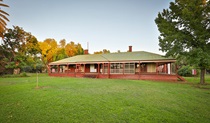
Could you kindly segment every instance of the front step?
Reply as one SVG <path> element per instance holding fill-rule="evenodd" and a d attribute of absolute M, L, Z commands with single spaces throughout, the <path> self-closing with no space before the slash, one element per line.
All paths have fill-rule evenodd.
<path fill-rule="evenodd" d="M 182 77 L 178 75 L 177 74 L 177 78 L 182 81 L 186 82 L 186 80 Z"/>

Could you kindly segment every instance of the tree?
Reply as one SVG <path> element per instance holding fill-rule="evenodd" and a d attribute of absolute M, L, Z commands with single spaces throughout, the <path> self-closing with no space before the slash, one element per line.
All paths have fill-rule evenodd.
<path fill-rule="evenodd" d="M 60 43 L 60 48 L 65 48 L 66 42 L 65 38 L 64 40 L 63 38 L 61 41 L 60 39 L 59 45 Z"/>
<path fill-rule="evenodd" d="M 65 51 L 67 55 L 67 56 L 71 57 L 76 55 L 80 55 L 84 53 L 84 51 L 81 45 L 82 44 L 77 43 L 79 44 L 76 44 L 72 41 L 65 46 Z"/>
<path fill-rule="evenodd" d="M 64 39 L 60 40 L 59 44 L 56 43 L 58 42 L 54 39 L 53 39 L 47 38 L 49 39 L 45 39 L 43 42 L 39 42 L 39 49 L 40 47 L 42 57 L 41 57 L 43 62 L 47 68 L 48 63 L 62 59 L 73 56 L 81 54 L 83 54 L 83 49 L 79 43 L 77 44 L 75 44 L 72 40 L 70 43 L 66 44 L 66 40 Z"/>
<path fill-rule="evenodd" d="M 10 15 L 9 14 L 2 10 L 1 9 L 1 8 L 0 9 L 0 37 L 4 38 L 3 37 L 3 34 L 6 28 L 7 23 L 5 22 L 8 21 L 10 20 L 6 17 Z M 1 3 L 2 2 L 4 1 L 2 0 L 0 0 L 0 6 L 1 7 L 9 7 L 8 5 Z"/>
<path fill-rule="evenodd" d="M 3 69 L 11 69 L 13 72 L 14 73 L 18 74 L 20 71 L 21 66 L 23 66 L 25 62 L 25 55 L 23 55 L 23 47 L 25 47 L 23 41 L 24 41 L 25 31 L 21 28 L 17 26 L 13 26 L 13 29 L 7 29 L 3 36 L 3 42 L 2 46 L 3 54 L 2 53 L 3 61 L 2 59 L 1 63 L 5 63 L 5 68 Z"/>
<path fill-rule="evenodd" d="M 84 50 L 79 42 L 75 47 L 76 47 L 76 55 L 80 55 L 84 54 Z"/>
<path fill-rule="evenodd" d="M 171 2 L 170 5 L 169 9 L 164 9 L 163 12 L 159 13 L 158 12 L 158 16 L 155 20 L 156 23 L 160 32 L 159 41 L 160 50 L 164 52 L 166 52 L 166 56 L 181 57 L 185 56 L 188 63 L 197 67 L 201 70 L 200 79 L 200 84 L 204 84 L 205 82 L 205 69 L 210 66 L 210 1 L 208 0 L 175 0 L 175 2 Z"/>
<path fill-rule="evenodd" d="M 59 60 L 66 58 L 67 58 L 67 56 L 65 52 L 66 41 L 67 40 L 63 39 L 61 41 L 60 39 L 59 46 L 57 51 L 57 55 L 56 55 L 54 60 L 56 61 Z"/>
<path fill-rule="evenodd" d="M 29 63 L 28 65 L 33 65 L 32 62 L 28 62 L 35 58 L 36 56 L 36 54 L 40 52 L 39 48 L 38 47 L 38 42 L 36 38 L 32 35 L 30 33 L 26 32 L 21 28 L 17 26 L 13 26 L 13 29 L 7 29 L 4 34 L 3 42 L 0 46 L 1 53 L 0 54 L 0 65 L 2 66 L 0 71 L 5 71 L 9 69 L 12 71 L 17 71 L 18 74 L 23 66 L 27 66 L 27 62 L 28 63 Z M 11 71 L 10 73 L 12 73 Z"/>
<path fill-rule="evenodd" d="M 93 53 L 95 54 L 103 54 L 110 53 L 110 50 L 104 49 L 102 50 L 104 51 L 99 51 Z"/>
<path fill-rule="evenodd" d="M 75 43 L 72 41 L 65 46 L 65 51 L 67 55 L 67 56 L 71 57 L 76 55 L 76 52 Z"/>
<path fill-rule="evenodd" d="M 39 42 L 39 47 L 41 50 L 42 60 L 43 62 L 47 67 L 48 63 L 52 62 L 56 60 L 55 57 L 57 55 L 58 47 L 57 43 L 55 39 L 53 39 L 47 38 L 49 39 L 45 39 L 43 42 Z"/>

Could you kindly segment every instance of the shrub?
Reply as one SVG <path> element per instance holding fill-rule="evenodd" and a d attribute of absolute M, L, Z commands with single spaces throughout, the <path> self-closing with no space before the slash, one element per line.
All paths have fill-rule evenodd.
<path fill-rule="evenodd" d="M 192 66 L 191 68 L 188 64 L 188 66 L 182 66 L 178 71 L 178 75 L 183 76 L 192 76 Z"/>
<path fill-rule="evenodd" d="M 25 73 L 27 72 L 23 72 L 20 76 L 23 77 L 27 77 L 29 76 Z"/>
<path fill-rule="evenodd" d="M 33 68 L 30 66 L 24 66 L 20 69 L 24 72 L 31 72 Z"/>

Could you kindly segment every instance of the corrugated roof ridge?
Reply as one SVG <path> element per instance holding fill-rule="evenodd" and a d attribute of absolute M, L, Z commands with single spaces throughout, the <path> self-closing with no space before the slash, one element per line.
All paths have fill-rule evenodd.
<path fill-rule="evenodd" d="M 139 53 L 144 53 L 142 52 L 147 53 L 160 56 L 164 57 L 166 56 L 162 55 L 156 53 L 145 51 L 134 51 L 130 52 L 119 52 L 109 53 L 103 54 L 101 55 L 112 54 L 126 54 Z"/>
<path fill-rule="evenodd" d="M 101 58 L 102 57 L 108 61 L 111 61 L 106 57 L 103 55 L 105 54 L 101 54 Z"/>
<path fill-rule="evenodd" d="M 105 54 L 118 54 L 131 53 L 143 52 L 145 51 L 133 51 L 131 52 L 120 52 L 108 53 Z"/>
<path fill-rule="evenodd" d="M 161 55 L 156 53 L 145 51 L 141 51 L 144 52 L 151 54 L 160 56 L 164 57 L 164 55 Z"/>

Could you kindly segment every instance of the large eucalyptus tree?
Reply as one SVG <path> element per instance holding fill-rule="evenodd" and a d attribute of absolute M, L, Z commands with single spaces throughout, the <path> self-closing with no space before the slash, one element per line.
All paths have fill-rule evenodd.
<path fill-rule="evenodd" d="M 188 63 L 197 67 L 201 70 L 200 79 L 200 83 L 203 84 L 205 83 L 205 69 L 209 67 L 210 65 L 210 0 L 175 0 L 175 2 L 171 2 L 169 8 L 164 10 L 158 14 L 157 18 L 155 20 L 156 23 L 160 32 L 159 41 L 160 50 L 164 52 L 166 52 L 166 56 L 176 56 L 185 57 Z"/>

